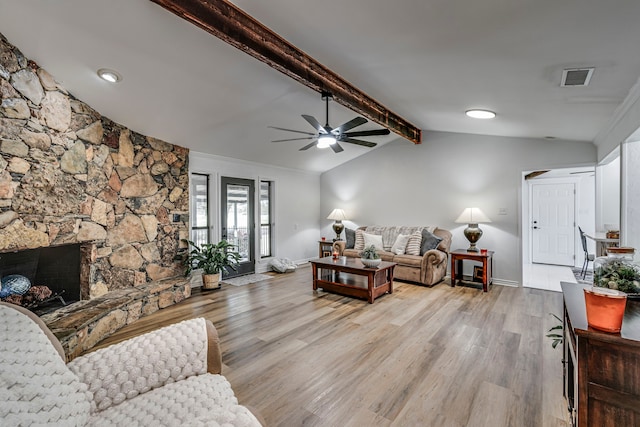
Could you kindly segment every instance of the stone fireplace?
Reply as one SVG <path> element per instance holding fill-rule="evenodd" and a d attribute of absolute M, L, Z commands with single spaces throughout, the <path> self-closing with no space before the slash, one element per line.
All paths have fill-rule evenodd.
<path fill-rule="evenodd" d="M 53 295 L 59 295 L 67 304 L 89 298 L 89 273 L 91 269 L 91 254 L 95 249 L 94 244 L 89 242 L 47 247 L 11 252 L 0 253 L 0 277 L 15 274 L 27 277 L 33 286 L 45 286 L 49 288 Z"/>
<path fill-rule="evenodd" d="M 79 305 L 108 310 L 124 309 L 129 321 L 190 296 L 190 290 L 182 277 L 183 268 L 176 255 L 187 246 L 182 243 L 188 236 L 188 150 L 153 137 L 140 134 L 103 116 L 69 93 L 45 70 L 26 58 L 0 34 L 0 256 L 4 271 L 9 271 L 20 263 L 26 268 L 30 263 L 48 265 L 44 272 L 30 271 L 36 281 L 41 280 L 40 274 L 55 276 L 58 272 L 51 272 L 51 262 L 26 260 L 37 252 L 46 257 L 79 257 Z M 69 249 L 69 254 L 57 255 L 53 251 Z M 113 295 L 120 303 L 104 303 Z M 66 332 L 73 326 L 78 330 L 82 326 L 65 324 Z M 91 320 L 83 319 L 84 325 L 91 329 Z M 57 315 L 49 318 L 60 322 L 61 317 Z M 68 310 L 63 313 L 78 321 Z M 128 295 L 129 302 L 123 302 L 122 295 Z M 142 305 L 129 306 L 132 300 Z"/>
<path fill-rule="evenodd" d="M 141 285 L 150 281 L 179 276 L 183 270 L 176 257 L 183 238 L 187 238 L 188 204 L 188 150 L 138 133 L 111 121 L 68 93 L 46 71 L 24 57 L 19 50 L 0 37 L 0 207 L 0 253 L 69 245 L 91 243 L 92 251 L 87 288 L 82 294 L 82 299 L 99 297 L 110 291 Z"/>

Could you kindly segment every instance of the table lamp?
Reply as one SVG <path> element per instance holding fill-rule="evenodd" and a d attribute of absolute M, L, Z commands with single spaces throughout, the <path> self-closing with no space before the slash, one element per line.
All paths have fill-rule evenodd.
<path fill-rule="evenodd" d="M 479 251 L 476 246 L 476 242 L 479 240 L 483 233 L 481 229 L 478 226 L 479 223 L 490 223 L 491 221 L 480 209 L 476 207 L 465 208 L 461 215 L 454 221 L 457 223 L 467 223 L 468 225 L 464 232 L 465 236 L 470 243 L 470 247 L 466 251 L 473 252 L 477 252 Z"/>
<path fill-rule="evenodd" d="M 341 240 L 340 237 L 341 234 L 344 229 L 344 226 L 341 221 L 346 219 L 346 215 L 342 209 L 334 209 L 326 219 L 334 220 L 333 229 L 336 234 L 336 238 L 332 239 L 335 241 Z"/>

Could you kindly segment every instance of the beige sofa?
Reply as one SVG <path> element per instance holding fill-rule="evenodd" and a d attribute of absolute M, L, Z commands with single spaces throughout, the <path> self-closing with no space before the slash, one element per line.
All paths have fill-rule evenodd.
<path fill-rule="evenodd" d="M 365 233 L 382 235 L 384 251 L 378 251 L 382 261 L 389 261 L 397 263 L 394 272 L 394 278 L 401 280 L 432 286 L 442 281 L 446 274 L 448 263 L 448 256 L 450 249 L 452 234 L 447 230 L 435 227 L 380 226 L 362 226 L 357 229 L 356 233 L 360 230 Z M 396 254 L 390 251 L 398 235 L 419 232 L 423 229 L 427 229 L 434 235 L 442 239 L 435 249 L 428 250 L 421 255 Z M 340 256 L 355 257 L 359 258 L 361 249 L 357 247 L 350 249 L 346 248 L 346 241 L 334 241 L 334 249 Z"/>
<path fill-rule="evenodd" d="M 0 371 L 0 424 L 9 426 L 28 425 L 83 426 L 215 426 L 258 427 L 262 424 L 247 408 L 239 404 L 228 381 L 220 374 L 222 366 L 218 335 L 210 321 L 200 318 L 180 322 L 81 356 L 66 364 L 60 343 L 39 318 L 21 307 L 0 303 L 0 362 L 3 367 Z"/>

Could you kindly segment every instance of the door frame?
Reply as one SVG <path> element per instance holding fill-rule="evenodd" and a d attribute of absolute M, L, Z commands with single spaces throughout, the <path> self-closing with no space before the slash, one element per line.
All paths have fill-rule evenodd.
<path fill-rule="evenodd" d="M 529 251 L 531 264 L 535 262 L 533 261 L 534 251 L 534 244 L 535 240 L 532 232 L 533 228 L 534 193 L 532 189 L 534 185 L 554 185 L 567 184 L 573 186 L 573 240 L 573 250 L 572 267 L 575 267 L 579 252 L 576 240 L 576 232 L 578 224 L 577 218 L 578 216 L 578 190 L 579 184 L 576 179 L 570 178 L 552 178 L 538 180 L 532 179 L 527 182 L 529 190 L 529 220 L 527 224 L 529 232 Z M 565 264 L 557 264 L 560 265 L 565 266 Z M 540 263 L 543 264 L 550 264 L 548 263 Z"/>
<path fill-rule="evenodd" d="M 531 217 L 531 195 L 529 184 L 530 180 L 526 180 L 525 176 L 529 173 L 535 170 L 566 171 L 585 171 L 591 168 L 595 171 L 595 165 L 578 165 L 561 168 L 551 169 L 542 167 L 521 172 L 520 201 L 520 217 L 521 259 L 522 265 L 531 264 L 532 259 L 531 252 L 531 246 L 532 242 L 530 225 L 532 220 Z M 576 183 L 576 225 L 584 225 L 583 230 L 586 232 L 591 232 L 595 230 L 595 199 L 587 212 L 580 212 L 581 203 L 591 197 L 595 198 L 595 176 L 591 195 L 589 195 L 589 189 L 581 186 L 581 175 L 576 175 L 573 177 L 559 177 L 539 178 L 532 180 L 572 180 L 567 182 L 572 182 Z M 574 232 L 575 238 L 576 257 L 574 266 L 582 266 L 584 256 L 576 227 Z M 523 279 L 523 268 L 521 268 L 521 284 Z"/>
<path fill-rule="evenodd" d="M 219 182 L 220 190 L 218 195 L 219 207 L 220 239 L 224 239 L 224 234 L 226 230 L 226 225 L 224 221 L 227 212 L 223 212 L 226 208 L 224 201 L 227 197 L 226 186 L 228 184 L 248 185 L 251 189 L 247 199 L 249 206 L 247 210 L 248 215 L 249 241 L 249 248 L 248 250 L 249 260 L 241 263 L 237 270 L 230 269 L 228 272 L 223 272 L 223 277 L 228 278 L 255 273 L 256 269 L 256 243 L 258 240 L 256 236 L 256 182 L 254 179 L 225 176 L 220 176 Z"/>

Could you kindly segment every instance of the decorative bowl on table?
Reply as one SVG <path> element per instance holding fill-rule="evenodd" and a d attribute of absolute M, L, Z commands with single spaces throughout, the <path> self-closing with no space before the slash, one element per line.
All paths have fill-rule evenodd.
<path fill-rule="evenodd" d="M 361 258 L 361 262 L 366 266 L 364 267 L 372 268 L 376 268 L 380 264 L 382 260 L 380 258 L 376 259 L 369 259 Z"/>

